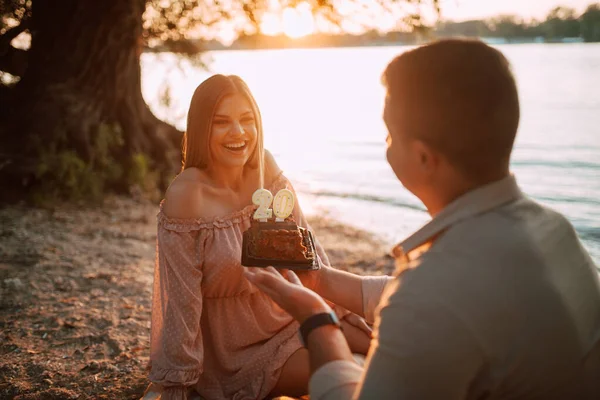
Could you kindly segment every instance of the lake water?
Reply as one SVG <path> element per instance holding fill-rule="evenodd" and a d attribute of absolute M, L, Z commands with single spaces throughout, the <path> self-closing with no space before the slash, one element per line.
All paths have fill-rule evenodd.
<path fill-rule="evenodd" d="M 400 185 L 385 159 L 385 128 L 381 118 L 384 94 L 380 76 L 388 61 L 408 47 L 367 47 L 362 48 L 238 51 L 215 52 L 207 55 L 210 72 L 187 61 L 178 62 L 172 54 L 144 54 L 142 60 L 144 96 L 158 116 L 170 121 L 183 130 L 189 101 L 197 85 L 213 73 L 236 74 L 246 79 L 262 111 L 266 145 L 295 186 L 305 213 L 324 212 L 337 219 L 374 232 L 391 243 L 401 240 L 428 221 L 429 217 L 418 200 Z M 511 61 L 519 86 L 522 109 L 522 117 L 512 161 L 512 169 L 524 191 L 537 200 L 565 214 L 576 228 L 585 246 L 600 266 L 600 44 L 524 44 L 497 46 Z M 169 85 L 171 102 L 168 107 L 160 101 L 160 95 Z"/>

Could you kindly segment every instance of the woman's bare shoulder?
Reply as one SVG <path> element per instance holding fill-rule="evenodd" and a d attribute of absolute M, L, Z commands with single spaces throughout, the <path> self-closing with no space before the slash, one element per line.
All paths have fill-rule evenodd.
<path fill-rule="evenodd" d="M 176 177 L 170 185 L 165 195 L 164 212 L 167 216 L 174 218 L 203 218 L 201 205 L 203 200 L 203 193 L 205 192 L 207 183 L 206 176 L 201 170 L 194 168 L 187 168 L 178 175 Z"/>

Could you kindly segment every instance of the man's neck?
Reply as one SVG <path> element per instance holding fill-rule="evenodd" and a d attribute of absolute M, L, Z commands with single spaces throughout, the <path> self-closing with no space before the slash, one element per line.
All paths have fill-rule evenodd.
<path fill-rule="evenodd" d="M 427 198 L 422 200 L 432 218 L 439 214 L 446 207 L 457 199 L 474 190 L 481 187 L 508 177 L 511 173 L 507 170 L 500 173 L 492 174 L 484 179 L 476 180 L 469 179 L 462 176 L 456 176 L 455 179 L 449 179 L 445 185 L 440 184 Z"/>

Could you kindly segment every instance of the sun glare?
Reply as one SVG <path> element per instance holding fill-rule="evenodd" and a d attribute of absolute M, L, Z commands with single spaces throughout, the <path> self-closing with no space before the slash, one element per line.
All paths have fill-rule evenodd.
<path fill-rule="evenodd" d="M 286 8 L 283 12 L 282 18 L 283 26 L 283 32 L 288 36 L 292 38 L 298 38 L 310 34 L 314 32 L 314 19 L 309 4 L 304 2 L 293 8 Z"/>
<path fill-rule="evenodd" d="M 260 27 L 261 32 L 266 35 L 276 35 L 282 33 L 281 25 L 281 21 L 276 14 L 267 14 L 263 16 Z"/>
<path fill-rule="evenodd" d="M 288 7 L 283 10 L 280 15 L 272 14 L 268 14 L 263 17 L 261 24 L 261 33 L 268 35 L 277 35 L 282 33 L 291 38 L 299 38 L 314 33 L 315 27 L 315 23 L 310 6 L 307 2 L 302 2 L 293 8 Z"/>

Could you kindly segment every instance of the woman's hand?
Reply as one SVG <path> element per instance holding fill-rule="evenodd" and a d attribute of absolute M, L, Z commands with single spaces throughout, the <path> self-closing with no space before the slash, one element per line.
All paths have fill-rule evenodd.
<path fill-rule="evenodd" d="M 372 336 L 372 328 L 366 323 L 365 319 L 361 317 L 354 313 L 348 313 L 343 319 L 343 321 L 345 321 L 349 324 L 359 329 L 368 335 L 369 338 L 373 337 Z"/>
<path fill-rule="evenodd" d="M 260 268 L 244 268 L 244 274 L 248 280 L 266 294 L 276 303 L 296 320 L 301 323 L 311 316 L 320 313 L 327 312 L 331 312 L 329 305 L 316 293 L 303 286 L 301 281 L 293 271 L 289 270 L 282 270 L 280 274 L 274 267 Z"/>
<path fill-rule="evenodd" d="M 318 286 L 319 286 L 322 274 L 325 273 L 325 268 L 329 268 L 322 262 L 321 257 L 317 255 L 317 261 L 320 267 L 318 270 L 306 270 L 308 271 L 301 270 L 294 272 L 300 280 L 303 286 L 315 292 L 318 292 Z"/>

